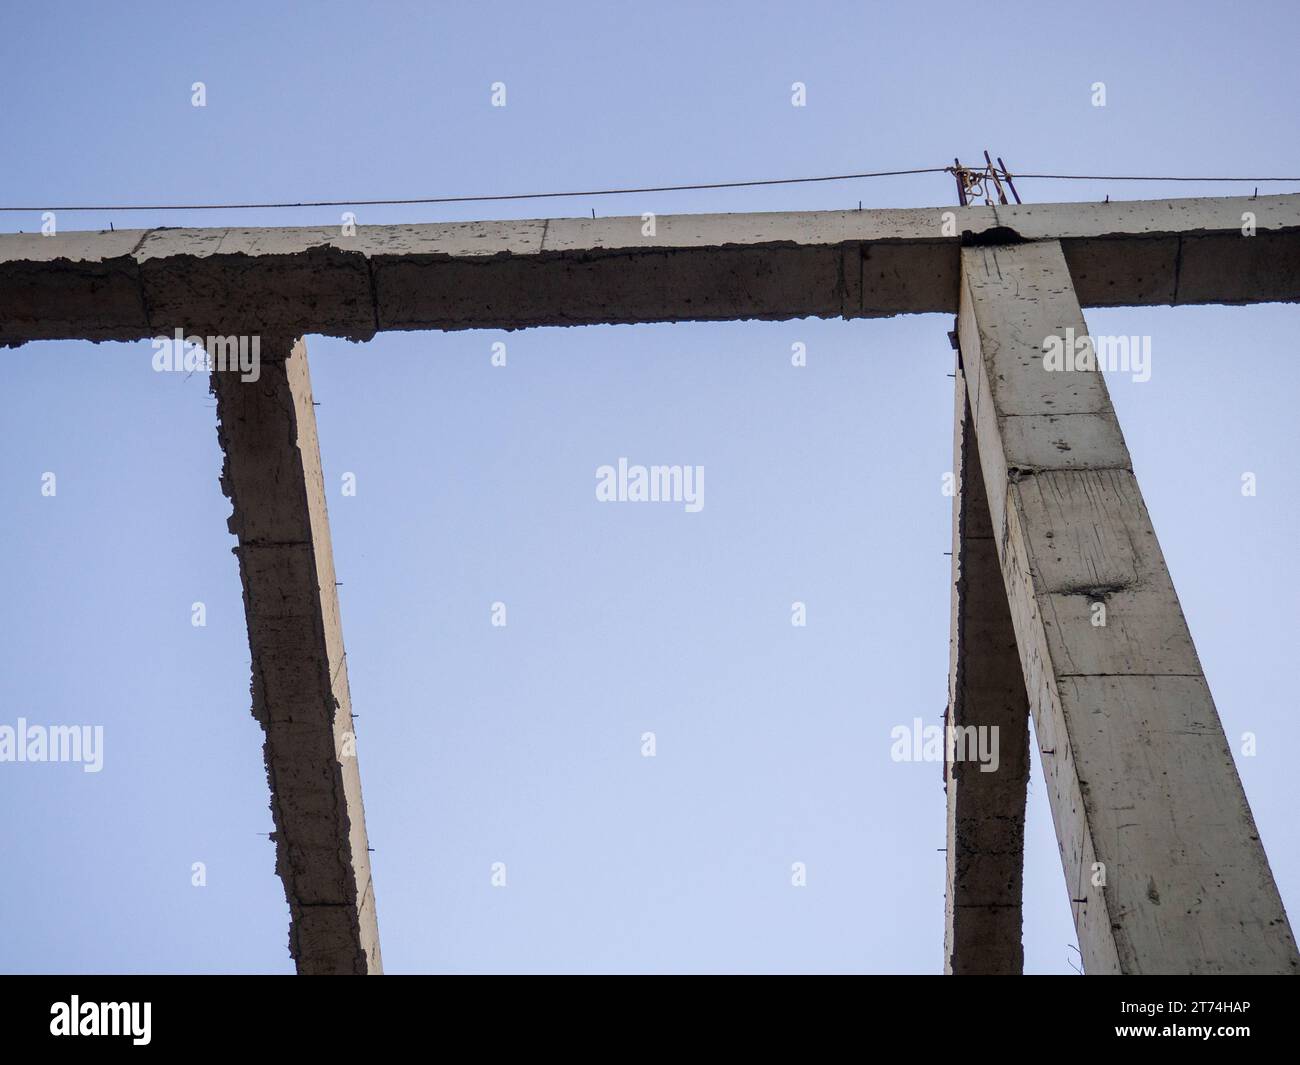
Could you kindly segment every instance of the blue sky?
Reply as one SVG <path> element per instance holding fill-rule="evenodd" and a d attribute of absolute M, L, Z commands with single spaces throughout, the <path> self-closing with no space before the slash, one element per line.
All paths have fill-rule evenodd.
<path fill-rule="evenodd" d="M 948 317 L 381 335 L 367 345 L 308 338 L 386 965 L 388 971 L 938 971 L 942 965 L 944 803 L 940 766 L 890 760 L 893 726 L 941 719 L 946 692 L 952 392 Z M 439 196 L 750 179 L 943 165 L 990 149 L 1016 170 L 1079 173 L 1299 173 L 1292 4 L 1003 4 L 993 20 L 961 4 L 510 4 L 102 5 L 10 2 L 0 14 L 2 203 L 158 203 Z M 54 343 L 4 351 L 0 406 L 1 720 L 104 726 L 104 767 L 0 764 L 0 970 L 288 972 L 287 908 L 275 870 L 260 731 L 248 709 L 248 651 L 211 400 L 203 377 L 152 372 L 150 344 Z M 1093 332 L 1152 336 L 1152 380 L 1111 379 L 1112 396 L 1275 873 L 1292 916 L 1300 905 L 1293 678 L 1299 501 L 1295 306 L 1089 311 Z M 490 217 L 821 209 L 953 203 L 949 178 L 931 175 L 866 182 L 532 203 L 358 209 L 360 224 Z M 1029 802 L 1024 936 L 1028 971 L 1068 973 L 1075 933 L 1037 764 Z M 707 468 L 705 509 L 597 504 L 593 471 L 620 458 Z M 337 209 L 59 215 L 59 229 L 338 223 Z M 1224 186 L 1022 182 L 1027 202 L 1251 192 Z M 40 229 L 39 213 L 0 215 L 3 231 Z M 790 887 L 792 862 L 807 863 L 808 887 Z M 794 600 L 808 604 L 807 628 L 789 625 Z M 492 602 L 507 603 L 508 626 L 490 625 Z M 792 82 L 807 84 L 807 107 L 790 106 Z M 489 884 L 496 861 L 508 865 L 508 888 Z M 808 366 L 790 366 L 791 344 L 807 345 Z M 507 107 L 489 105 L 495 81 L 507 84 Z M 193 82 L 206 84 L 207 107 L 190 106 Z M 657 757 L 639 754 L 646 730 L 657 734 Z M 195 861 L 207 864 L 207 887 L 190 886 Z M 489 364 L 495 341 L 507 343 L 507 366 Z M 1245 731 L 1258 735 L 1257 755 L 1239 754 Z M 57 496 L 41 495 L 43 473 L 57 473 Z M 193 602 L 206 604 L 207 626 L 191 626 Z"/>

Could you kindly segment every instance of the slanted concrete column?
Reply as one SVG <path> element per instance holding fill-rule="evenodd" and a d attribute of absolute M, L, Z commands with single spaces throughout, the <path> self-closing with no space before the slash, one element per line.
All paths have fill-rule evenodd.
<path fill-rule="evenodd" d="M 950 677 L 945 774 L 947 798 L 947 865 L 945 971 L 951 974 L 1019 974 L 1023 970 L 1022 913 L 1024 823 L 1029 766 L 1028 701 L 991 524 L 977 452 L 964 375 L 959 356 L 956 375 Z M 982 749 L 993 753 L 995 761 L 973 757 Z"/>
<path fill-rule="evenodd" d="M 1288 973 L 1300 968 L 1292 934 L 1100 372 L 1049 370 L 1043 362 L 1047 338 L 1088 334 L 1059 241 L 963 249 L 959 336 L 988 502 L 1084 963 L 1088 973 Z"/>
<path fill-rule="evenodd" d="M 252 711 L 266 732 L 264 749 L 276 834 L 277 866 L 291 911 L 289 946 L 300 974 L 374 974 L 382 971 L 375 906 L 336 585 L 306 351 L 301 339 L 260 337 L 260 372 L 256 380 L 242 380 L 239 372 L 213 370 L 211 387 L 217 399 L 219 440 L 226 455 L 221 485 L 234 506 L 228 527 L 236 536 L 252 662 Z"/>

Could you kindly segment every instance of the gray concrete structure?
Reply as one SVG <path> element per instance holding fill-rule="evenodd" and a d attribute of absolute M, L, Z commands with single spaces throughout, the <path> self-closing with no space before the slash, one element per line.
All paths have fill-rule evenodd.
<path fill-rule="evenodd" d="M 992 243 L 1060 238 L 1082 306 L 1263 302 L 1300 299 L 1300 196 L 741 215 L 661 216 L 647 237 L 640 217 L 358 227 L 354 236 L 341 236 L 339 228 L 187 229 L 0 236 L 0 345 L 50 338 L 138 339 L 172 332 L 320 334 L 363 340 L 385 330 L 488 328 L 664 321 L 878 316 L 958 310 L 962 241 Z M 1243 215 L 1255 217 L 1258 235 L 1242 240 Z"/>
<path fill-rule="evenodd" d="M 221 485 L 234 506 L 229 528 L 237 537 L 252 665 L 252 709 L 265 731 L 264 753 L 274 819 L 277 866 L 291 911 L 290 952 L 302 974 L 363 974 L 383 971 L 341 624 L 306 350 L 300 339 L 263 337 L 259 379 L 245 383 L 237 372 L 212 372 L 212 388 L 217 400 L 219 438 L 226 456 Z"/>
<path fill-rule="evenodd" d="M 1245 795 L 1134 474 L 1101 371 L 1052 369 L 1043 361 L 1047 337 L 1088 334 L 1060 242 L 965 249 L 958 336 L 994 542 L 997 549 L 1086 972 L 1093 973 L 1296 973 L 1300 958 Z M 1105 607 L 1104 624 L 1094 623 L 1094 603 Z"/>
<path fill-rule="evenodd" d="M 949 842 L 946 967 L 951 973 L 1020 971 L 1020 905 L 1028 714 L 1032 710 L 1085 965 L 1089 972 L 1291 972 L 1300 966 L 1289 926 L 1099 374 L 1044 372 L 1041 343 L 1069 327 L 1086 336 L 1080 306 L 1300 301 L 1300 195 L 1264 197 L 815 213 L 660 217 L 648 237 L 642 217 L 360 227 L 350 236 L 335 229 L 186 229 L 0 236 L 0 346 L 45 339 L 131 340 L 174 335 L 260 336 L 262 363 L 256 381 L 215 370 L 212 377 L 249 629 L 253 711 L 264 727 L 279 871 L 291 909 L 290 947 L 301 973 L 378 973 L 382 967 L 324 493 L 303 335 L 312 332 L 364 341 L 379 331 L 959 312 L 950 725 L 1000 728 L 997 773 L 955 761 L 947 765 Z M 1107 626 L 1094 627 L 1088 611 L 1098 601 L 1108 608 Z"/>
<path fill-rule="evenodd" d="M 963 369 L 959 358 L 956 369 L 951 627 L 949 703 L 945 723 L 955 739 L 945 761 L 947 809 L 945 971 L 951 974 L 1011 974 L 1023 971 L 1022 914 L 1024 827 L 1029 771 L 1029 707 L 988 507 Z M 969 758 L 957 758 L 956 730 L 997 729 L 997 770 L 988 773 Z"/>

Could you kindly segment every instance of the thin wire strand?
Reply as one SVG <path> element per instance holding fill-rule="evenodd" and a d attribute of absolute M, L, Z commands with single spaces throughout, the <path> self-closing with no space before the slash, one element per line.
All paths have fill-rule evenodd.
<path fill-rule="evenodd" d="M 934 167 L 825 176 L 662 186 L 579 191 L 400 199 L 332 200 L 274 203 L 159 205 L 124 206 L 120 205 L 46 207 L 0 207 L 0 211 L 110 211 L 217 210 L 357 206 L 424 205 L 636 194 L 720 189 L 854 180 L 871 178 L 944 172 L 952 168 Z"/>
<path fill-rule="evenodd" d="M 1285 182 L 1300 182 L 1300 177 L 1217 177 L 1171 176 L 1071 175 L 1054 174 L 1011 173 L 1012 180 L 1029 179 L 1051 179 L 1101 181 L 1156 181 L 1179 182 L 1231 182 L 1254 183 Z"/>
<path fill-rule="evenodd" d="M 810 177 L 621 188 L 579 191 L 391 199 L 332 200 L 289 202 L 205 204 L 15 206 L 0 206 L 0 212 L 163 211 L 241 210 L 366 206 L 407 206 L 614 196 L 639 194 L 710 190 L 832 182 L 935 173 L 954 173 L 955 167 L 945 166 Z M 1121 175 L 1083 175 L 1036 173 L 1011 173 L 1012 180 L 1065 180 L 1088 181 L 1242 183 L 1300 183 L 1300 177 L 1220 177 Z"/>

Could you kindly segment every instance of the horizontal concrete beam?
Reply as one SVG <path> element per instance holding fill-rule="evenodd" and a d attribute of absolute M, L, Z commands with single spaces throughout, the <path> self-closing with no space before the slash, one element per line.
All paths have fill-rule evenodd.
<path fill-rule="evenodd" d="M 132 340 L 174 333 L 322 334 L 363 340 L 385 330 L 489 328 L 699 320 L 879 317 L 907 313 L 957 311 L 961 245 L 1060 240 L 1082 306 L 1300 301 L 1300 194 L 1282 196 L 829 212 L 660 216 L 651 228 L 640 216 L 357 227 L 353 236 L 339 228 L 222 228 L 0 235 L 0 346 L 40 339 Z M 1254 217 L 1255 236 L 1243 235 L 1246 216 Z"/>

